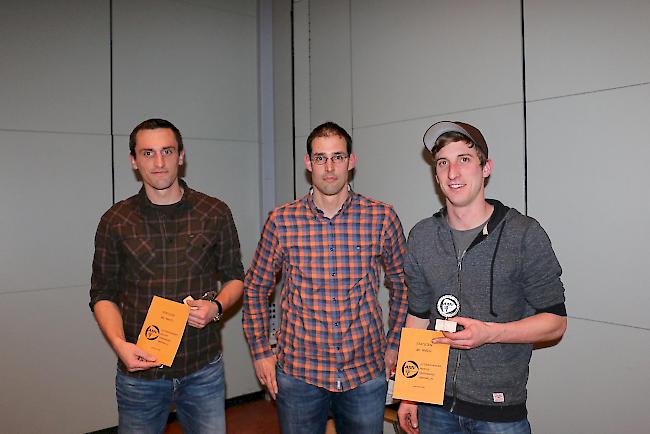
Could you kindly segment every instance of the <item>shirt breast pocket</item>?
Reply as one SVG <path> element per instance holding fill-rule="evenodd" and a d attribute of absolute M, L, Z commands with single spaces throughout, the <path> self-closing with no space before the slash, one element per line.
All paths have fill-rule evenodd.
<path fill-rule="evenodd" d="M 379 253 L 375 244 L 368 240 L 358 239 L 354 239 L 352 242 L 344 246 L 345 247 L 342 258 L 342 264 L 345 269 L 344 275 L 347 275 L 349 279 L 349 287 L 356 285 L 360 281 L 368 276 L 368 274 L 373 272 L 373 262 Z"/>
<path fill-rule="evenodd" d="M 191 234 L 187 235 L 185 241 L 185 250 L 186 256 L 190 270 L 196 272 L 203 272 L 214 271 L 215 267 L 215 255 L 216 233 L 202 232 L 201 233 Z"/>
<path fill-rule="evenodd" d="M 325 273 L 324 266 L 325 257 L 323 253 L 318 251 L 311 246 L 306 244 L 302 245 L 287 246 L 286 253 L 287 264 L 291 277 L 296 285 L 301 285 L 307 282 L 312 282 L 310 286 L 319 287 L 324 284 Z"/>
<path fill-rule="evenodd" d="M 123 240 L 124 251 L 128 259 L 125 261 L 127 274 L 139 278 L 143 275 L 151 276 L 155 274 L 156 254 L 152 240 L 145 238 L 134 237 L 132 238 L 127 238 Z"/>

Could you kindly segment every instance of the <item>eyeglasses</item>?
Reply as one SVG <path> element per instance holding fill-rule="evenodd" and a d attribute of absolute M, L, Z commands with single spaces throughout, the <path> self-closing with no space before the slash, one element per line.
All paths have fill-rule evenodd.
<path fill-rule="evenodd" d="M 336 153 L 329 157 L 323 154 L 317 154 L 312 156 L 311 160 L 313 164 L 320 165 L 325 165 L 329 159 L 333 164 L 338 165 L 336 164 L 341 164 L 350 156 L 344 153 Z"/>

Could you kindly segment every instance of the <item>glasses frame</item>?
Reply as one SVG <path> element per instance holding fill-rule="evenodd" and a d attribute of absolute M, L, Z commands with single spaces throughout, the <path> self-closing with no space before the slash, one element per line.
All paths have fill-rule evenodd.
<path fill-rule="evenodd" d="M 330 156 L 323 154 L 318 154 L 311 156 L 310 161 L 314 164 L 320 166 L 326 165 L 330 159 L 334 165 L 339 165 L 344 163 L 350 156 L 349 154 L 345 153 L 335 153 Z M 322 160 L 317 160 L 317 158 L 322 158 Z"/>

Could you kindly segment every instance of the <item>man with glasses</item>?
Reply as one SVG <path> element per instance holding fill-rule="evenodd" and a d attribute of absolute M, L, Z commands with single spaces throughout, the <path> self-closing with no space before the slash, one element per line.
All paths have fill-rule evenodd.
<path fill-rule="evenodd" d="M 308 137 L 304 165 L 311 174 L 312 188 L 303 198 L 275 209 L 268 217 L 250 268 L 245 279 L 243 317 L 244 331 L 249 344 L 258 378 L 276 401 L 283 434 L 295 433 L 316 434 L 325 432 L 328 413 L 332 412 L 338 433 L 374 434 L 383 432 L 383 414 L 388 378 L 396 363 L 399 337 L 406 315 L 406 291 L 403 275 L 405 241 L 400 221 L 391 206 L 354 192 L 348 183 L 350 171 L 356 166 L 356 155 L 351 152 L 352 137 L 338 124 L 329 122 L 316 127 Z M 277 348 L 274 353 L 268 339 L 268 301 L 280 272 L 284 275 L 280 298 L 281 319 L 277 337 Z M 389 332 L 385 335 L 381 309 L 377 297 L 380 286 L 382 264 L 390 294 Z"/>

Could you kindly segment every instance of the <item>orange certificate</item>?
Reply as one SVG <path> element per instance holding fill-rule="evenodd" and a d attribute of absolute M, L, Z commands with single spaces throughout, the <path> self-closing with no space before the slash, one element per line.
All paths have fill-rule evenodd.
<path fill-rule="evenodd" d="M 449 344 L 432 344 L 431 339 L 439 337 L 443 337 L 442 332 L 429 330 L 409 328 L 402 328 L 393 395 L 393 398 L 435 404 L 443 403 L 449 352 Z"/>
<path fill-rule="evenodd" d="M 156 357 L 158 363 L 171 367 L 181 341 L 189 315 L 190 307 L 185 304 L 176 302 L 156 296 L 154 296 L 150 306 L 139 336 L 136 345 Z"/>

